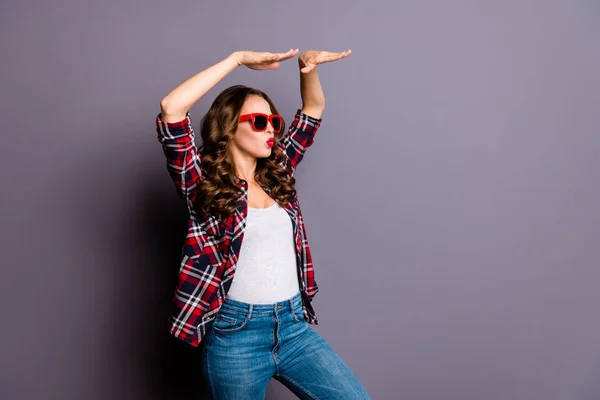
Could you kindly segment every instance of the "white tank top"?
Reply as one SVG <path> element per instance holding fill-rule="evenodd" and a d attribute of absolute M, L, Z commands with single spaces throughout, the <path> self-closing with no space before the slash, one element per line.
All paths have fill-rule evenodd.
<path fill-rule="evenodd" d="M 230 299 L 252 304 L 269 304 L 289 299 L 299 292 L 299 286 L 296 265 L 296 253 L 291 219 L 285 210 L 276 201 L 272 206 L 265 208 L 249 208 L 240 252 L 233 280 L 227 295 Z"/>

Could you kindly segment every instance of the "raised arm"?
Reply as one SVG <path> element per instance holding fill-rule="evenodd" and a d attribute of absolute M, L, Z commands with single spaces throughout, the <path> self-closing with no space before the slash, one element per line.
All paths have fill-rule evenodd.
<path fill-rule="evenodd" d="M 211 89 L 227 75 L 240 65 L 238 59 L 238 52 L 234 52 L 219 62 L 187 79 L 167 94 L 160 102 L 161 114 L 163 122 L 172 123 L 181 121 L 185 118 L 188 111 Z"/>
<path fill-rule="evenodd" d="M 325 99 L 317 70 L 317 65 L 338 60 L 347 57 L 351 54 L 351 49 L 340 53 L 334 53 L 325 51 L 309 50 L 304 52 L 299 56 L 298 61 L 300 72 L 300 83 L 302 102 L 302 112 L 316 119 L 320 118 L 325 106 Z"/>
<path fill-rule="evenodd" d="M 315 135 L 322 121 L 321 116 L 325 106 L 325 99 L 317 70 L 317 65 L 338 60 L 347 57 L 351 54 L 351 50 L 339 53 L 333 53 L 325 51 L 309 50 L 304 52 L 299 56 L 298 60 L 300 71 L 300 84 L 302 103 L 302 109 L 298 110 L 292 123 L 287 133 L 282 139 L 279 144 L 280 148 L 285 152 L 288 157 L 289 167 L 293 174 L 297 166 L 303 158 L 307 148 L 313 144 Z"/>
<path fill-rule="evenodd" d="M 196 74 L 179 85 L 163 98 L 160 103 L 161 112 L 156 118 L 156 129 L 166 160 L 167 169 L 174 183 L 178 194 L 187 204 L 188 208 L 192 208 L 195 200 L 195 189 L 201 176 L 200 156 L 195 143 L 195 136 L 189 111 L 197 101 L 201 98 L 222 79 L 239 65 L 236 53 L 233 53 L 224 59 L 210 67 Z"/>

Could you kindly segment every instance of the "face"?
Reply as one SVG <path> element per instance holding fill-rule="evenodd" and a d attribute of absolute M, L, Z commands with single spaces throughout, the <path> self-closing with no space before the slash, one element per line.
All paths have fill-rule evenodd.
<path fill-rule="evenodd" d="M 272 148 L 267 143 L 268 138 L 274 138 L 274 130 L 272 124 L 268 121 L 266 131 L 258 132 L 253 129 L 251 121 L 239 122 L 238 127 L 232 140 L 231 146 L 233 151 L 245 157 L 264 158 L 271 156 Z M 273 113 L 268 102 L 260 96 L 252 95 L 247 98 L 241 110 L 241 115 L 253 113 L 263 113 L 269 115 Z"/>

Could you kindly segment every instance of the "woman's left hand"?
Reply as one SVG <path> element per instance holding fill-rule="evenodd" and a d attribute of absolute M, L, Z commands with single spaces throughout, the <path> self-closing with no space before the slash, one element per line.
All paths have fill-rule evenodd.
<path fill-rule="evenodd" d="M 347 50 L 340 53 L 336 53 L 325 51 L 309 50 L 304 52 L 299 56 L 298 61 L 301 73 L 308 73 L 312 71 L 318 64 L 335 61 L 347 57 L 351 54 L 351 50 Z"/>

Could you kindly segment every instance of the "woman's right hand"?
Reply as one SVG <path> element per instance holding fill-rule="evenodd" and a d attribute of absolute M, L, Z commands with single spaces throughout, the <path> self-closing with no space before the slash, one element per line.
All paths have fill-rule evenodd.
<path fill-rule="evenodd" d="M 244 50 L 235 52 L 235 55 L 239 66 L 243 65 L 251 69 L 258 70 L 273 70 L 279 68 L 280 64 L 279 62 L 292 58 L 298 53 L 299 49 L 292 49 L 287 52 L 283 53 L 257 52 Z"/>

